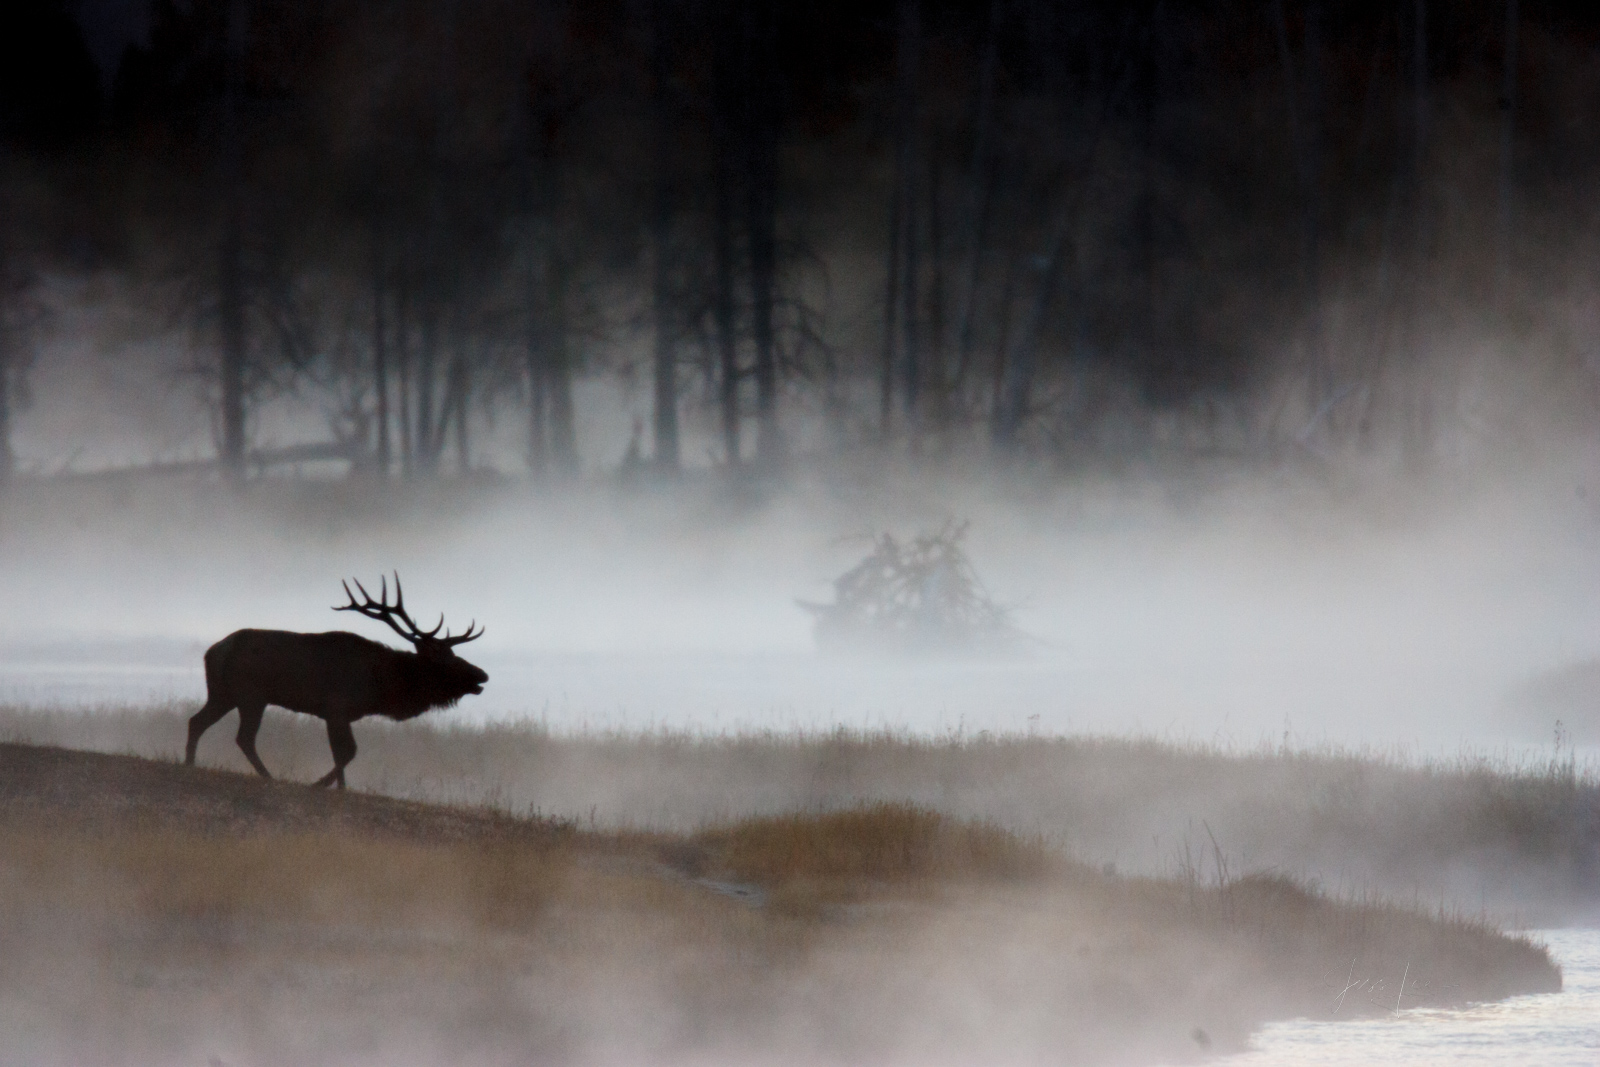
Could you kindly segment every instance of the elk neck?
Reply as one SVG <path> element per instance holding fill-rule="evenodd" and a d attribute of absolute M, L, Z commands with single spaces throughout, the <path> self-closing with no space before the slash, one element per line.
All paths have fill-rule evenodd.
<path fill-rule="evenodd" d="M 453 655 L 443 657 L 412 651 L 396 651 L 395 689 L 386 696 L 384 716 L 401 721 L 413 718 L 431 710 L 454 706 L 463 696 L 479 692 L 487 677 L 485 672 L 465 660 Z"/>

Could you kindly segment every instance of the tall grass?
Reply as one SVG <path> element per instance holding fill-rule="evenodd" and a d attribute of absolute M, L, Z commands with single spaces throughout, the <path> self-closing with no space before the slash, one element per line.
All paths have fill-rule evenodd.
<path fill-rule="evenodd" d="M 933 879 L 1016 879 L 1044 874 L 1051 865 L 1047 852 L 992 824 L 963 822 L 908 804 L 880 803 L 864 807 L 820 814 L 794 814 L 745 820 L 725 829 L 702 832 L 696 839 L 716 850 L 723 864 L 742 878 L 769 883 L 800 878 L 839 878 L 891 882 Z"/>

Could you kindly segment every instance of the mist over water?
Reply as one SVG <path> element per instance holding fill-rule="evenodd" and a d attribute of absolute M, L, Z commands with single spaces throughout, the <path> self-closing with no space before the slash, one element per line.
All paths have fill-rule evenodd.
<path fill-rule="evenodd" d="M 1302 1067 L 1340 1067 L 1381 1063 L 1404 1067 L 1432 1067 L 1436 1065 L 1497 1065 L 1513 1062 L 1536 1062 L 1549 1067 L 1589 1067 L 1600 1053 L 1600 930 L 1545 930 L 1538 933 L 1563 968 L 1563 990 L 1559 993 L 1522 996 L 1461 1010 L 1398 1011 L 1385 1018 L 1345 1021 L 1298 1021 L 1269 1024 L 1253 1042 L 1254 1050 L 1225 1060 L 1240 1067 L 1272 1067 L 1287 1063 Z"/>
<path fill-rule="evenodd" d="M 1561 712 L 1512 708 L 1519 685 L 1600 652 L 1600 563 L 1587 548 L 1600 520 L 1563 470 L 1521 484 L 1491 480 L 1386 496 L 1333 493 L 1263 478 L 1085 480 L 1041 487 L 947 476 L 873 480 L 834 473 L 779 492 L 736 494 L 706 483 L 668 492 L 604 486 L 534 494 L 519 486 L 342 496 L 339 485 L 268 485 L 240 499 L 206 485 L 97 488 L 41 497 L 1 530 L 0 594 L 29 608 L 0 622 L 0 699 L 23 704 L 133 703 L 204 699 L 200 654 L 236 628 L 349 629 L 392 642 L 385 627 L 328 610 L 342 601 L 339 580 L 400 571 L 414 616 L 462 630 L 475 619 L 488 633 L 464 652 L 492 675 L 484 693 L 443 714 L 460 723 L 534 717 L 555 729 L 825 729 L 835 725 L 930 732 L 1135 733 L 1232 745 L 1330 743 L 1439 754 L 1548 745 Z M 971 521 L 967 546 L 978 575 L 1029 637 L 1015 657 L 894 657 L 817 653 L 799 599 L 831 600 L 831 579 L 865 555 L 874 531 L 913 534 L 952 519 Z M 1595 745 L 1595 727 L 1567 710 L 1568 744 Z"/>
<path fill-rule="evenodd" d="M 1158 465 L 1049 477 L 990 469 L 800 464 L 787 481 L 744 485 L 695 470 L 674 484 L 629 483 L 603 470 L 569 487 L 494 478 L 374 487 L 355 479 L 263 479 L 237 492 L 203 479 L 131 479 L 19 485 L 0 521 L 0 601 L 20 607 L 0 620 L 0 703 L 84 709 L 201 702 L 204 648 L 239 627 L 352 630 L 398 645 L 386 627 L 329 609 L 343 602 L 339 580 L 400 572 L 417 621 L 487 629 L 463 654 L 491 674 L 483 694 L 428 716 L 433 725 L 535 721 L 555 732 L 824 733 L 836 726 L 933 736 L 1127 734 L 1245 749 L 1331 745 L 1422 758 L 1484 753 L 1513 764 L 1549 762 L 1559 717 L 1565 752 L 1592 769 L 1600 721 L 1581 701 L 1558 706 L 1522 700 L 1530 683 L 1600 657 L 1600 519 L 1586 450 L 1573 445 L 1511 474 L 1480 464 L 1415 481 L 1311 476 L 1289 464 Z M 916 769 L 882 788 L 913 790 L 917 801 L 1051 835 L 1098 869 L 1169 876 L 1179 849 L 1210 841 L 1245 866 L 1298 857 L 1294 872 L 1336 893 L 1423 886 L 1422 900 L 1516 917 L 1519 898 L 1569 903 L 1558 891 L 1537 897 L 1545 871 L 1503 877 L 1517 858 L 1461 856 L 1459 870 L 1388 869 L 1353 837 L 1310 840 L 1304 853 L 1251 838 L 1253 819 L 1273 797 L 1227 781 L 1162 797 L 1139 783 L 1120 783 L 1117 818 L 1096 820 L 1094 782 L 1049 812 L 1028 808 L 1042 793 L 1003 779 L 998 761 L 952 785 Z M 969 521 L 967 548 L 978 575 L 1029 638 L 1014 657 L 822 654 L 795 599 L 830 600 L 833 579 L 864 557 L 876 532 L 907 535 Z M 836 804 L 876 789 L 869 762 L 837 783 L 808 779 L 804 753 L 781 779 L 752 762 L 739 781 L 685 789 L 696 768 L 645 752 L 611 762 L 569 748 L 570 767 L 529 763 L 506 791 L 519 805 L 600 824 L 690 828 L 717 817 Z M 1575 966 L 1565 999 L 1520 998 L 1493 1008 L 1347 1024 L 1285 1024 L 1265 1032 L 1245 1063 L 1436 1062 L 1466 1047 L 1486 1063 L 1542 1025 L 1588 1009 L 1588 978 Z M 415 771 L 418 797 L 482 801 L 507 783 L 471 780 L 472 762 L 436 768 L 438 752 L 385 762 L 385 745 L 404 744 L 422 725 L 359 726 L 355 787 L 404 793 Z M 275 773 L 303 782 L 322 772 L 328 758 L 318 726 L 272 710 L 263 746 Z M 597 982 L 604 1035 L 628 1032 L 613 1005 L 665 997 L 624 960 Z M 1549 1058 L 1587 1055 L 1582 1031 L 1562 1021 Z M 207 737 L 202 763 L 235 756 L 227 723 Z M 1316 827 L 1322 793 L 1312 792 L 1284 825 Z M 146 754 L 176 754 L 183 740 L 176 717 L 156 744 Z M 955 979 L 936 989 L 956 1010 L 969 1006 Z"/>
<path fill-rule="evenodd" d="M 38 0 L 0 7 L 0 882 L 0 1062 L 271 1063 L 1140 1064 L 1234 1053 L 1254 1064 L 1595 1063 L 1600 1045 L 1600 361 L 1600 23 L 1585 5 L 1080 2 L 602 3 L 565 0 Z M 811 612 L 884 536 L 956 530 L 979 581 L 1024 637 L 1002 654 L 819 648 Z M 420 628 L 484 629 L 460 654 L 489 674 L 482 693 L 403 722 L 343 717 L 430 691 L 427 660 L 282 638 L 227 688 L 239 705 L 185 751 L 186 722 L 206 697 L 205 650 L 240 628 L 351 632 L 405 648 L 381 622 L 338 611 L 349 578 L 375 593 L 398 575 Z M 254 753 L 251 695 L 271 692 L 329 717 L 269 710 Z"/>

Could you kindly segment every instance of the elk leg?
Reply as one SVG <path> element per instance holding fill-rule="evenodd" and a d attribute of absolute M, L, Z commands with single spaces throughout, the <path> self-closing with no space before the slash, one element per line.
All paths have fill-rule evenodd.
<path fill-rule="evenodd" d="M 209 695 L 206 704 L 189 720 L 185 759 L 185 765 L 194 766 L 199 739 L 213 725 L 233 709 L 233 706 Z"/>
<path fill-rule="evenodd" d="M 335 761 L 335 768 L 313 785 L 317 787 L 326 787 L 336 783 L 339 789 L 345 789 L 344 767 L 355 757 L 357 747 L 350 724 L 341 720 L 329 720 L 327 726 L 330 747 Z"/>
<path fill-rule="evenodd" d="M 236 738 L 236 743 L 258 774 L 266 779 L 272 777 L 258 755 L 255 742 L 264 715 L 265 705 L 241 705 L 239 709 L 240 723 Z"/>

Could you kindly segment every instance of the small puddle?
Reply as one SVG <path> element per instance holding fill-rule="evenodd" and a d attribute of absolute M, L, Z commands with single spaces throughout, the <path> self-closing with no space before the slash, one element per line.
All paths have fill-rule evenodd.
<path fill-rule="evenodd" d="M 767 894 L 759 887 L 754 885 L 701 878 L 693 880 L 693 884 L 700 886 L 713 892 L 736 900 L 752 908 L 763 908 L 767 902 Z"/>

